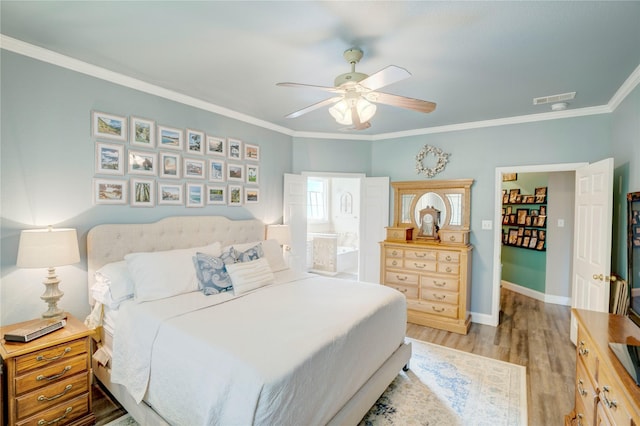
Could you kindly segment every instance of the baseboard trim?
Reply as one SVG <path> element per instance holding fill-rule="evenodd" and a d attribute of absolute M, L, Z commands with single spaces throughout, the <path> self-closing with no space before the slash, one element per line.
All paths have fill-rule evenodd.
<path fill-rule="evenodd" d="M 517 284 L 502 280 L 501 285 L 505 288 L 515 292 L 535 299 L 543 302 L 548 303 L 566 306 L 571 306 L 571 298 L 569 297 L 553 295 L 544 293 L 521 286 Z"/>

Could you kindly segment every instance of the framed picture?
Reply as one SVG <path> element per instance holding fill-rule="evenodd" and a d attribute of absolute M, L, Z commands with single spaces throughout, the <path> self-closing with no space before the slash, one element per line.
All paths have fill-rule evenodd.
<path fill-rule="evenodd" d="M 258 203 L 259 201 L 259 192 L 260 192 L 258 188 L 254 188 L 248 187 L 246 188 L 245 189 L 245 203 L 249 204 L 252 203 Z"/>
<path fill-rule="evenodd" d="M 125 142 L 127 141 L 127 121 L 126 117 L 119 116 L 95 111 L 92 111 L 92 136 L 99 138 L 105 138 Z"/>
<path fill-rule="evenodd" d="M 133 145 L 143 146 L 149 148 L 155 148 L 155 123 L 154 121 L 132 116 L 130 119 L 130 127 L 131 125 L 130 133 L 131 137 L 130 140 L 130 144 Z"/>
<path fill-rule="evenodd" d="M 226 139 L 218 137 L 211 136 L 207 136 L 206 153 L 208 154 L 225 157 L 226 155 Z"/>
<path fill-rule="evenodd" d="M 259 161 L 260 159 L 260 147 L 256 145 L 249 144 L 245 144 L 244 149 L 244 159 L 246 160 Z"/>
<path fill-rule="evenodd" d="M 204 179 L 205 175 L 205 160 L 199 160 L 195 159 L 185 158 L 184 161 L 184 178 L 193 178 Z"/>
<path fill-rule="evenodd" d="M 155 204 L 155 196 L 154 198 L 155 190 L 154 181 L 145 179 L 131 179 L 131 207 L 153 207 Z"/>
<path fill-rule="evenodd" d="M 516 224 L 516 215 L 514 214 L 510 214 L 509 217 L 509 224 Z"/>
<path fill-rule="evenodd" d="M 186 146 L 187 153 L 194 154 L 198 154 L 203 155 L 205 150 L 204 141 L 204 133 L 202 132 L 190 129 L 186 129 L 186 134 L 187 148 Z"/>
<path fill-rule="evenodd" d="M 530 211 L 530 215 L 534 217 L 535 217 L 539 216 L 540 212 L 538 209 L 531 209 Z"/>
<path fill-rule="evenodd" d="M 243 199 L 243 187 L 240 185 L 228 185 L 228 206 L 241 206 Z"/>
<path fill-rule="evenodd" d="M 531 236 L 537 238 L 538 238 L 538 230 L 536 229 L 530 229 L 527 231 L 529 231 Z"/>
<path fill-rule="evenodd" d="M 534 192 L 536 196 L 546 195 L 547 191 L 547 187 L 537 187 L 539 188 L 535 188 L 535 192 Z"/>
<path fill-rule="evenodd" d="M 164 152 L 160 152 L 159 176 L 163 178 L 168 178 L 177 179 L 181 177 L 181 158 L 180 154 Z"/>
<path fill-rule="evenodd" d="M 540 241 L 544 241 L 546 238 L 546 234 L 545 230 L 538 230 L 538 240 Z"/>
<path fill-rule="evenodd" d="M 502 180 L 506 182 L 507 181 L 516 181 L 517 179 L 517 173 L 503 173 L 502 176 Z"/>
<path fill-rule="evenodd" d="M 536 245 L 536 250 L 544 250 L 544 246 L 545 244 L 544 240 L 538 240 L 537 244 Z"/>
<path fill-rule="evenodd" d="M 517 235 L 520 236 L 526 235 L 525 234 L 525 228 L 523 227 L 518 227 L 517 231 L 518 231 Z"/>
<path fill-rule="evenodd" d="M 259 182 L 259 167 L 254 165 L 248 165 L 250 164 L 246 165 L 246 182 L 249 183 L 254 184 L 258 184 Z"/>
<path fill-rule="evenodd" d="M 542 215 L 546 215 L 546 208 L 548 207 L 544 206 L 540 206 L 539 210 L 539 214 Z"/>
<path fill-rule="evenodd" d="M 227 163 L 227 181 L 233 181 L 244 182 L 244 166 L 241 164 L 237 164 Z"/>
<path fill-rule="evenodd" d="M 94 204 L 127 204 L 127 180 L 95 179 L 94 179 Z"/>
<path fill-rule="evenodd" d="M 183 184 L 157 182 L 158 200 L 158 205 L 184 205 L 183 190 Z"/>
<path fill-rule="evenodd" d="M 523 201 L 524 203 L 531 204 L 535 202 L 535 196 L 531 195 L 526 195 L 525 197 L 524 195 Z"/>
<path fill-rule="evenodd" d="M 124 145 L 109 144 L 97 142 L 96 145 L 96 167 L 95 171 L 97 174 L 124 175 L 125 170 Z"/>
<path fill-rule="evenodd" d="M 183 140 L 183 134 L 182 130 L 170 127 L 164 126 L 158 126 L 158 147 L 178 150 L 182 150 L 184 145 Z"/>
<path fill-rule="evenodd" d="M 518 209 L 517 212 L 517 224 L 521 225 L 525 225 L 526 221 L 526 218 L 528 215 L 529 210 L 527 209 Z"/>
<path fill-rule="evenodd" d="M 156 175 L 156 168 L 157 154 L 153 152 L 128 150 L 128 172 L 131 174 L 152 175 Z"/>
<path fill-rule="evenodd" d="M 227 202 L 227 190 L 226 186 L 222 185 L 207 185 L 207 204 L 216 205 L 225 205 Z"/>
<path fill-rule="evenodd" d="M 226 179 L 225 160 L 209 159 L 209 180 L 215 182 L 224 182 Z"/>
<path fill-rule="evenodd" d="M 515 245 L 517 241 L 518 235 L 518 230 L 514 228 L 510 228 L 509 231 L 508 244 Z"/>
<path fill-rule="evenodd" d="M 518 199 L 518 196 L 520 192 L 520 189 L 516 188 L 515 189 L 511 189 L 509 192 L 509 203 L 516 203 Z"/>
<path fill-rule="evenodd" d="M 518 246 L 522 246 L 523 238 L 525 237 L 517 237 L 516 245 Z"/>
<path fill-rule="evenodd" d="M 505 191 L 507 190 L 503 190 L 503 195 L 502 202 L 503 204 L 507 204 L 509 201 L 509 194 Z"/>
<path fill-rule="evenodd" d="M 538 216 L 535 221 L 534 226 L 543 227 L 545 227 L 546 217 L 547 216 Z"/>
<path fill-rule="evenodd" d="M 227 140 L 228 150 L 228 158 L 236 160 L 238 160 L 242 159 L 242 143 L 240 140 L 228 138 Z"/>
<path fill-rule="evenodd" d="M 541 204 L 539 203 L 545 203 L 546 201 L 546 195 L 536 195 L 535 198 L 535 203 Z"/>
<path fill-rule="evenodd" d="M 537 238 L 533 238 L 533 236 L 527 246 L 529 248 L 536 248 L 537 242 Z"/>
<path fill-rule="evenodd" d="M 522 246 L 528 247 L 531 237 L 527 236 L 524 236 L 522 242 Z"/>
<path fill-rule="evenodd" d="M 532 231 L 531 229 L 527 229 L 523 228 L 524 229 L 523 236 L 527 236 L 531 237 L 532 235 Z"/>
<path fill-rule="evenodd" d="M 204 207 L 204 184 L 186 183 L 186 194 L 187 192 L 186 205 L 188 207 Z"/>
<path fill-rule="evenodd" d="M 532 218 L 534 217 L 530 216 L 527 216 L 525 220 L 525 226 L 531 226 L 532 224 Z"/>
<path fill-rule="evenodd" d="M 504 212 L 508 215 L 512 214 L 513 210 L 512 212 L 512 206 L 507 206 L 506 208 L 506 212 Z"/>
<path fill-rule="evenodd" d="M 502 224 L 508 224 L 509 220 L 509 215 L 504 214 L 502 220 Z"/>

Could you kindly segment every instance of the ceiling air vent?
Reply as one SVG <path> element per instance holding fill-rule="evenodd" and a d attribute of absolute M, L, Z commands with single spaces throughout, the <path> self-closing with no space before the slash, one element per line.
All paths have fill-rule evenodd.
<path fill-rule="evenodd" d="M 533 105 L 539 105 L 551 103 L 561 102 L 569 100 L 573 100 L 575 98 L 576 92 L 570 92 L 568 93 L 560 94 L 541 97 L 535 98 L 533 100 Z"/>

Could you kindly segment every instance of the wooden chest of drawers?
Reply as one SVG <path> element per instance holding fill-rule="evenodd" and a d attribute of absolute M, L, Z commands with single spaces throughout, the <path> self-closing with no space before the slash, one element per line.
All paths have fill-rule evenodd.
<path fill-rule="evenodd" d="M 66 425 L 81 426 L 95 423 L 91 405 L 91 361 L 90 338 L 92 331 L 88 329 L 77 319 L 68 314 L 66 327 L 27 343 L 18 343 L 1 341 L 0 347 L 3 363 L 3 377 L 6 388 L 6 420 L 9 425 Z M 13 329 L 29 326 L 32 321 L 0 328 L 0 336 Z"/>
<path fill-rule="evenodd" d="M 468 312 L 470 294 L 469 290 L 471 261 L 471 246 L 447 246 L 437 243 L 399 242 L 383 241 L 381 245 L 381 282 L 405 294 L 408 308 L 408 322 L 434 327 L 463 334 L 467 334 L 470 324 L 470 316 Z"/>
<path fill-rule="evenodd" d="M 612 342 L 640 344 L 640 329 L 624 316 L 581 310 L 574 310 L 578 325 L 578 337 L 576 351 L 576 370 L 575 405 L 573 412 L 566 416 L 565 424 L 584 425 L 640 425 L 640 389 L 607 345 Z"/>

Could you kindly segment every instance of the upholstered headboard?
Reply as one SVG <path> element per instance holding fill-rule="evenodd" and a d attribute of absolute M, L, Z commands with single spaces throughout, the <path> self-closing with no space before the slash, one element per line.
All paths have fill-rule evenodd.
<path fill-rule="evenodd" d="M 87 236 L 87 254 L 89 286 L 92 285 L 95 271 L 107 263 L 123 260 L 126 254 L 137 252 L 150 252 L 204 246 L 217 241 L 221 242 L 222 246 L 261 240 L 265 239 L 265 226 L 263 222 L 254 219 L 248 220 L 233 220 L 220 216 L 180 216 L 166 218 L 154 223 L 144 224 L 106 224 L 96 226 L 90 230 Z"/>

